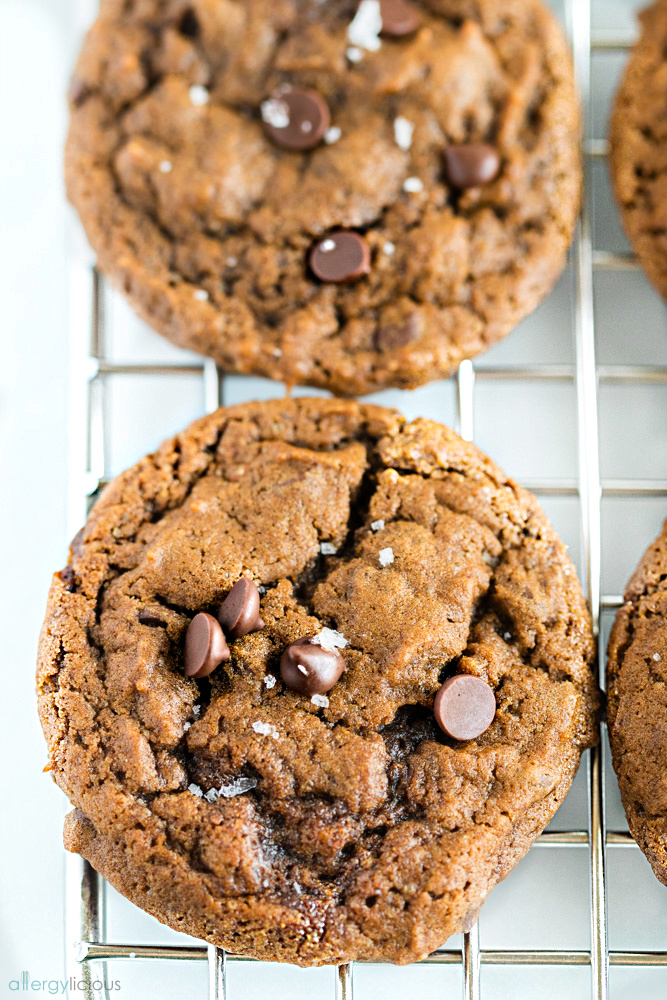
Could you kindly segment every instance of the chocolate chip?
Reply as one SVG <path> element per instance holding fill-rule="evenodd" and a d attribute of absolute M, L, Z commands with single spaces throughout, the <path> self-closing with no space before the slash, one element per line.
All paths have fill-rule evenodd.
<path fill-rule="evenodd" d="M 494 692 L 488 684 L 480 678 L 466 674 L 458 674 L 448 679 L 442 686 L 436 695 L 433 709 L 436 721 L 445 734 L 460 741 L 473 739 L 485 732 L 491 724 L 495 716 L 496 704 Z"/>
<path fill-rule="evenodd" d="M 193 618 L 188 627 L 186 635 L 184 658 L 184 668 L 186 676 L 200 679 L 209 676 L 222 661 L 229 659 L 230 653 L 222 628 L 219 623 L 212 615 L 205 613 L 199 613 Z"/>
<path fill-rule="evenodd" d="M 186 37 L 191 38 L 198 38 L 200 31 L 200 25 L 196 14 L 193 9 L 188 9 L 182 16 L 179 28 L 181 34 Z"/>
<path fill-rule="evenodd" d="M 412 314 L 402 322 L 387 324 L 379 328 L 376 332 L 374 337 L 375 345 L 378 350 L 393 350 L 404 346 L 416 339 L 419 331 L 418 326 L 418 317 L 414 314 Z"/>
<path fill-rule="evenodd" d="M 345 661 L 338 651 L 330 652 L 312 641 L 312 636 L 297 640 L 287 647 L 283 653 L 280 665 L 280 672 L 282 679 L 287 686 L 298 693 L 309 696 L 326 693 L 336 684 L 345 669 Z"/>
<path fill-rule="evenodd" d="M 138 619 L 140 624 L 151 627 L 162 627 L 166 626 L 166 622 L 153 613 L 146 609 L 139 610 Z"/>
<path fill-rule="evenodd" d="M 261 628 L 265 625 L 259 615 L 260 597 L 256 584 L 246 578 L 242 578 L 234 584 L 218 611 L 218 620 L 228 638 L 235 639 Z"/>
<path fill-rule="evenodd" d="M 347 283 L 355 280 L 370 271 L 370 248 L 364 237 L 352 231 L 341 230 L 332 232 L 315 244 L 311 250 L 309 261 L 312 271 L 319 280 L 329 283 Z"/>
<path fill-rule="evenodd" d="M 67 592 L 72 593 L 76 592 L 77 587 L 76 584 L 76 575 L 71 565 L 68 565 L 57 574 L 59 578 L 64 585 Z"/>
<path fill-rule="evenodd" d="M 286 149 L 298 151 L 312 149 L 321 142 L 330 124 L 330 113 L 326 102 L 320 94 L 311 90 L 288 89 L 275 95 L 262 104 L 261 111 L 266 133 L 276 144 Z"/>
<path fill-rule="evenodd" d="M 392 37 L 400 37 L 412 34 L 417 30 L 420 24 L 420 14 L 415 5 L 404 0 L 380 0 L 380 11 L 382 23 L 381 35 Z"/>
<path fill-rule="evenodd" d="M 500 171 L 501 161 L 498 151 L 492 146 L 480 142 L 460 145 L 452 145 L 445 148 L 444 157 L 448 180 L 453 187 L 464 189 L 484 185 L 494 180 Z"/>

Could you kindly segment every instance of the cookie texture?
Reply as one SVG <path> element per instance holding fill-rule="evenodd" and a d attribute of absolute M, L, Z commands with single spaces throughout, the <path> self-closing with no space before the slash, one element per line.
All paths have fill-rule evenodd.
<path fill-rule="evenodd" d="M 405 963 L 420 959 L 472 922 L 489 891 L 521 858 L 567 794 L 583 749 L 595 742 L 598 693 L 593 672 L 594 648 L 588 614 L 570 558 L 536 502 L 474 447 L 443 426 L 422 419 L 408 424 L 394 411 L 344 401 L 288 399 L 218 410 L 167 442 L 108 486 L 73 544 L 68 565 L 53 580 L 39 651 L 39 708 L 55 779 L 76 807 L 65 823 L 65 846 L 85 856 L 120 892 L 170 926 L 248 956 L 311 965 L 367 959 Z M 214 610 L 242 575 L 260 586 L 262 628 L 229 643 L 232 656 L 203 681 L 184 676 L 185 630 L 195 614 Z M 444 680 L 455 673 L 473 674 L 494 688 L 496 716 L 483 735 L 463 743 L 444 736 L 433 716 L 434 697 Z M 287 645 L 325 629 L 337 630 L 346 670 L 326 696 L 299 694 L 282 684 L 279 661 Z"/>
<path fill-rule="evenodd" d="M 661 534 L 646 552 L 626 588 L 624 605 L 618 611 L 609 641 L 607 672 L 608 728 L 614 763 L 630 831 L 649 861 L 657 878 L 667 886 L 667 521 Z"/>
<path fill-rule="evenodd" d="M 616 98 L 610 129 L 612 178 L 625 229 L 647 275 L 663 296 L 667 297 L 667 111 L 664 104 L 664 94 L 667 83 L 667 62 L 664 55 L 667 42 L 667 1 L 659 0 L 640 14 L 641 34 L 632 54 Z"/>
<path fill-rule="evenodd" d="M 418 29 L 400 37 L 375 36 L 368 26 L 377 2 L 366 0 L 360 28 L 355 0 L 103 0 L 99 17 L 85 41 L 71 88 L 71 123 L 66 158 L 67 190 L 80 215 L 100 265 L 150 325 L 176 343 L 214 358 L 227 371 L 258 374 L 354 396 L 387 386 L 411 387 L 451 373 L 461 359 L 475 355 L 508 333 L 549 292 L 564 264 L 580 197 L 579 118 L 570 60 L 559 26 L 540 0 L 426 0 L 417 7 Z M 461 144 L 491 144 L 501 157 L 499 176 L 475 187 L 456 189 L 448 181 L 445 151 Z M 338 268 L 317 268 L 312 252 L 318 241 L 344 231 L 364 236 L 370 260 L 342 284 L 319 279 Z M 324 114 L 312 94 L 326 102 L 331 124 L 315 149 L 283 149 L 269 133 L 280 134 L 282 108 L 270 102 L 288 86 L 302 94 L 298 113 L 316 116 L 304 125 L 318 138 Z"/>

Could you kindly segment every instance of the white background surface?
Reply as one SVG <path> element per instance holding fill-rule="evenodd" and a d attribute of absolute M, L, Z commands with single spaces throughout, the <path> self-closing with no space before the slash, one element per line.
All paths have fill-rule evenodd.
<path fill-rule="evenodd" d="M 71 341 L 68 255 L 72 242 L 61 182 L 61 148 L 67 120 L 63 94 L 89 0 L 0 0 L 0 336 L 3 342 L 0 369 L 0 613 L 2 617 L 2 807 L 0 834 L 0 997 L 13 996 L 7 984 L 27 969 L 33 979 L 63 978 L 62 796 L 41 769 L 47 759 L 34 708 L 33 675 L 36 643 L 51 572 L 64 564 L 72 525 L 68 495 L 68 399 L 81 385 L 68 386 Z M 492 895 L 480 919 L 482 947 L 588 948 L 588 852 L 535 849 Z M 516 386 L 496 381 L 477 384 L 476 441 L 517 478 L 576 476 L 576 418 L 574 389 L 565 383 Z M 606 478 L 667 478 L 666 388 L 603 383 L 600 394 L 602 476 Z M 597 359 L 604 364 L 667 364 L 667 326 L 664 306 L 640 273 L 602 272 L 596 276 Z M 148 383 L 121 377 L 109 389 L 115 425 L 110 448 L 111 471 L 117 472 L 203 410 L 201 379 L 191 376 Z M 667 949 L 667 895 L 636 848 L 609 851 L 609 922 L 611 949 Z M 531 362 L 572 363 L 571 276 L 566 273 L 551 299 L 507 340 L 479 361 L 479 365 Z M 667 511 L 662 499 L 603 501 L 603 592 L 618 593 Z M 587 998 L 590 994 L 588 969 L 505 969 L 484 967 L 481 992 L 485 1000 Z M 444 967 L 403 969 L 356 967 L 355 996 L 459 997 L 460 971 Z M 329 969 L 300 973 L 284 968 L 235 965 L 230 970 L 231 997 L 313 997 L 333 991 Z M 140 964 L 111 967 L 110 976 L 122 980 L 122 997 L 204 996 L 206 969 L 190 964 L 167 969 Z M 140 325 L 115 297 L 111 303 L 111 353 L 120 360 L 188 358 Z M 382 400 L 399 405 L 409 416 L 423 414 L 454 422 L 453 384 L 439 383 L 411 393 L 387 392 Z M 110 933 L 111 940 L 174 941 L 176 936 L 112 894 Z M 612 1000 L 665 1000 L 667 971 L 611 970 Z M 598 249 L 626 250 L 602 166 L 596 169 L 595 238 Z M 608 102 L 623 60 L 617 53 L 595 56 L 593 75 L 595 102 L 591 136 L 604 137 Z M 577 499 L 551 498 L 544 505 L 577 559 L 580 550 Z M 632 0 L 594 0 L 595 29 L 634 30 Z M 587 820 L 584 769 L 554 827 L 583 829 Z M 281 393 L 280 387 L 258 379 L 239 379 L 227 384 L 226 401 Z M 625 828 L 611 771 L 607 795 L 609 828 Z"/>

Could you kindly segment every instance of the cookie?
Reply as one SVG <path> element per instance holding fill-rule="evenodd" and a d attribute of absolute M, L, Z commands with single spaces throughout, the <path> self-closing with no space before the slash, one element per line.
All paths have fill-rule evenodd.
<path fill-rule="evenodd" d="M 103 269 L 152 327 L 178 344 L 214 358 L 221 368 L 358 395 L 388 386 L 411 387 L 450 374 L 462 359 L 475 355 L 507 334 L 549 292 L 563 266 L 580 198 L 579 116 L 569 56 L 559 26 L 540 0 L 433 0 L 421 3 L 345 0 L 105 0 L 78 62 L 70 94 L 71 122 L 66 158 L 67 188 Z"/>
<path fill-rule="evenodd" d="M 611 170 L 616 197 L 620 207 L 624 227 L 646 273 L 661 294 L 667 298 L 667 119 L 664 108 L 664 91 L 667 84 L 667 62 L 664 55 L 667 42 L 667 1 L 659 0 L 640 14 L 641 34 L 630 59 L 617 95 L 610 126 Z"/>
<path fill-rule="evenodd" d="M 595 742 L 598 699 L 590 622 L 572 562 L 535 500 L 475 448 L 441 425 L 421 419 L 408 424 L 394 411 L 340 400 L 284 400 L 220 409 L 169 441 L 107 486 L 73 547 L 68 565 L 53 580 L 39 651 L 39 710 L 55 779 L 76 807 L 65 823 L 65 846 L 87 858 L 120 892 L 168 925 L 247 956 L 311 965 L 369 959 L 405 963 L 421 959 L 471 922 L 493 885 L 506 875 L 544 828 L 567 793 L 583 749 Z"/>
<path fill-rule="evenodd" d="M 649 861 L 657 878 L 667 886 L 667 676 L 667 521 L 662 533 L 646 552 L 626 588 L 623 605 L 618 611 L 609 640 L 607 670 L 608 729 L 614 764 L 630 831 Z"/>

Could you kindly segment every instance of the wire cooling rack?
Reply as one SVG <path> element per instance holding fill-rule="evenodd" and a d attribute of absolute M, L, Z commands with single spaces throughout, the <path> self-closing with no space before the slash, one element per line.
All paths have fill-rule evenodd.
<path fill-rule="evenodd" d="M 619 594 L 601 594 L 602 498 L 654 498 L 665 503 L 667 480 L 631 478 L 600 479 L 598 390 L 605 385 L 657 386 L 667 384 L 667 367 L 656 364 L 596 364 L 596 272 L 620 272 L 638 269 L 635 259 L 626 251 L 594 249 L 592 213 L 594 174 L 608 153 L 605 139 L 585 138 L 583 150 L 586 168 L 585 198 L 570 259 L 574 315 L 573 364 L 515 364 L 499 366 L 464 361 L 453 381 L 457 429 L 467 440 L 474 437 L 476 384 L 510 381 L 517 388 L 528 381 L 545 389 L 555 383 L 571 386 L 576 402 L 576 474 L 569 478 L 522 477 L 523 483 L 543 499 L 569 497 L 577 500 L 581 541 L 580 561 L 595 631 L 599 635 L 601 613 L 611 612 L 622 602 Z M 71 452 L 72 516 L 76 525 L 111 474 L 112 381 L 119 377 L 171 379 L 188 375 L 202 380 L 205 409 L 209 411 L 227 401 L 237 377 L 221 375 L 209 360 L 118 362 L 109 351 L 106 306 L 110 296 L 104 282 L 82 252 L 73 264 Z M 543 833 L 534 847 L 585 851 L 588 859 L 590 947 L 584 950 L 513 948 L 492 950 L 480 947 L 478 925 L 463 937 L 461 948 L 441 948 L 424 961 L 429 964 L 460 967 L 464 1000 L 481 1000 L 482 967 L 544 967 L 587 967 L 590 971 L 590 995 L 593 1000 L 607 1000 L 609 967 L 665 969 L 660 989 L 667 994 L 667 951 L 610 950 L 608 940 L 606 851 L 623 849 L 638 850 L 627 831 L 606 831 L 603 758 L 605 733 L 601 733 L 601 746 L 588 752 L 583 762 L 587 772 L 588 828 Z M 66 879 L 67 972 L 73 996 L 94 1000 L 108 1000 L 109 962 L 207 962 L 209 1000 L 232 1000 L 227 983 L 228 966 L 245 960 L 204 944 L 111 943 L 107 938 L 106 884 L 88 864 L 75 856 L 68 856 Z M 565 0 L 564 8 L 581 96 L 588 118 L 591 111 L 591 57 L 593 53 L 623 55 L 633 41 L 630 36 L 591 33 L 591 0 Z M 353 967 L 346 964 L 333 971 L 332 991 L 337 1000 L 353 1000 Z M 600 637 L 600 663 L 604 664 L 603 641 Z"/>

